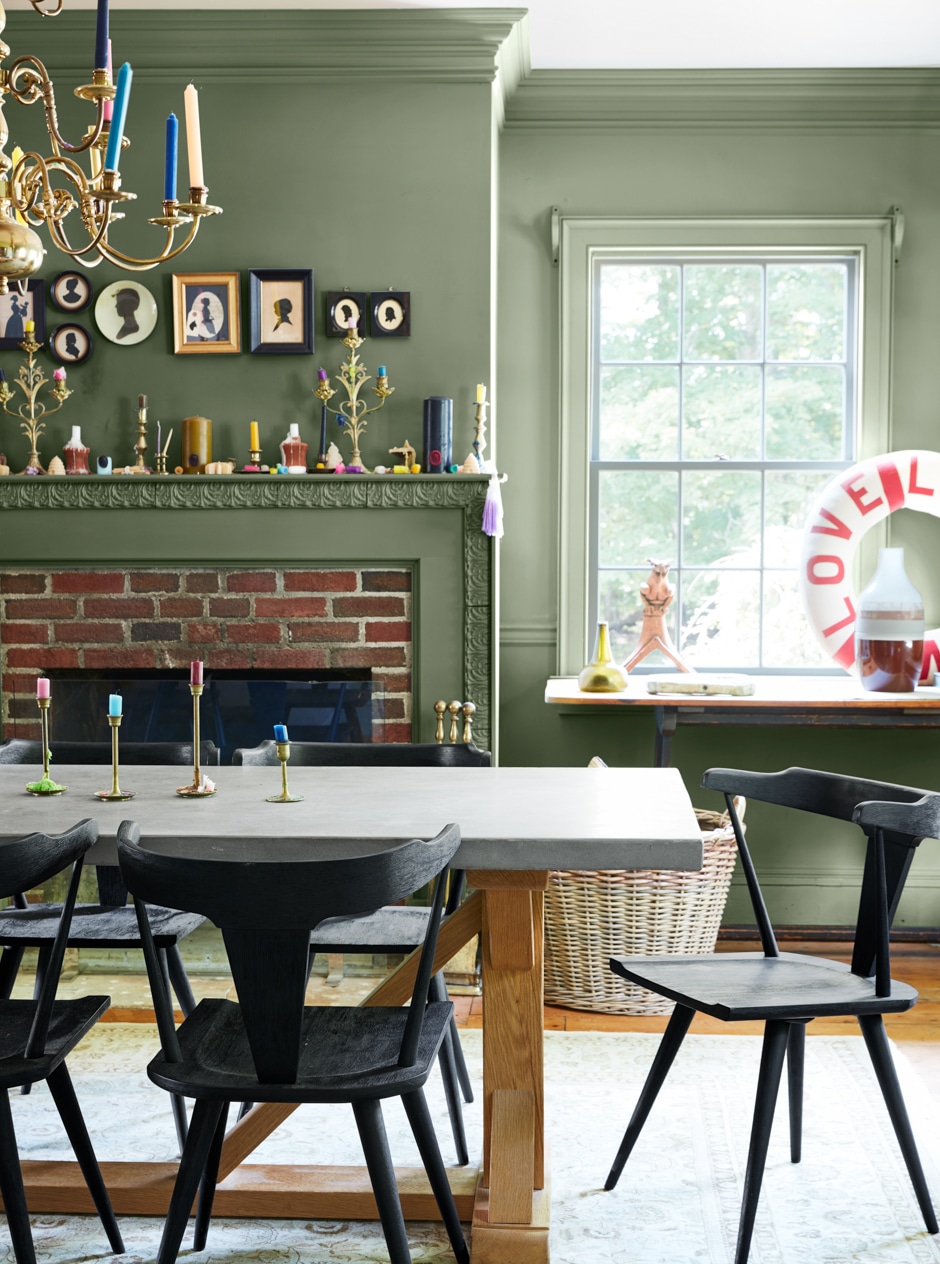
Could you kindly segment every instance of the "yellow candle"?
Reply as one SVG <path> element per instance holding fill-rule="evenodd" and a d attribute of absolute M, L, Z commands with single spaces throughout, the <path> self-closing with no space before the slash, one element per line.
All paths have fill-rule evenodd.
<path fill-rule="evenodd" d="M 15 145 L 12 151 L 11 158 L 11 166 L 8 174 L 12 174 L 17 165 L 24 155 L 24 152 L 19 145 Z M 17 223 L 25 224 L 26 220 L 19 211 L 15 211 L 15 218 Z"/>
<path fill-rule="evenodd" d="M 25 332 L 29 334 L 35 331 L 35 322 L 32 320 L 27 320 L 25 323 Z"/>
<path fill-rule="evenodd" d="M 189 167 L 189 179 L 191 187 L 202 187 L 204 183 L 198 93 L 194 85 L 189 84 L 184 92 L 184 106 Z"/>
<path fill-rule="evenodd" d="M 250 451 L 256 451 L 260 450 L 259 427 L 257 422 L 253 421 L 250 425 Z"/>
<path fill-rule="evenodd" d="M 476 403 L 479 404 L 485 402 L 486 390 L 485 384 L 477 384 L 476 391 Z"/>

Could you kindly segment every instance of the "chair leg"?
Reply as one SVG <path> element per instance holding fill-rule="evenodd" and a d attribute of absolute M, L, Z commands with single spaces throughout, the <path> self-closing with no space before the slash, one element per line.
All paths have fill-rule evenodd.
<path fill-rule="evenodd" d="M 178 955 L 178 950 L 174 946 L 170 949 L 157 949 L 163 987 L 155 991 L 151 988 L 151 993 L 155 1011 L 161 1011 L 165 1022 L 175 1025 L 171 984 L 171 978 L 175 969 L 172 960 L 173 951 Z M 188 1124 L 184 1097 L 171 1093 L 170 1101 L 181 1154 L 186 1144 Z M 177 994 L 185 1017 L 186 1012 L 185 1003 L 177 986 Z M 188 978 L 184 987 L 189 989 Z M 182 969 L 181 958 L 178 966 Z M 191 990 L 188 997 L 192 999 Z"/>
<path fill-rule="evenodd" d="M 474 1099 L 472 1087 L 461 1044 L 455 1018 L 452 1016 L 450 1024 L 451 1041 L 457 1077 L 460 1085 L 464 1102 L 471 1103 Z M 449 998 L 442 970 L 432 977 L 429 988 L 429 1000 L 447 1002 Z"/>
<path fill-rule="evenodd" d="M 185 1100 L 182 1096 L 175 1094 L 170 1094 L 170 1101 L 178 1142 L 179 1149 L 181 1154 L 185 1146 L 189 1127 L 186 1110 Z"/>
<path fill-rule="evenodd" d="M 0 1091 L 0 1191 L 12 1241 L 15 1264 L 35 1264 L 35 1256 L 10 1104 L 8 1091 Z"/>
<path fill-rule="evenodd" d="M 225 1104 L 221 1102 L 196 1099 L 186 1142 L 182 1155 L 155 1264 L 175 1264 L 197 1190 L 203 1175 L 220 1116 Z"/>
<path fill-rule="evenodd" d="M 429 1112 L 423 1090 L 402 1095 L 402 1101 L 417 1144 L 456 1259 L 459 1264 L 469 1264 L 469 1253 Z"/>
<path fill-rule="evenodd" d="M 805 1044 L 805 1023 L 793 1022 L 789 1030 L 787 1050 L 788 1091 L 791 1163 L 801 1162 Z"/>
<path fill-rule="evenodd" d="M 940 1231 L 903 1098 L 881 1015 L 860 1015 L 858 1020 L 897 1138 L 928 1232 L 935 1235 Z"/>
<path fill-rule="evenodd" d="M 0 956 L 0 1000 L 9 1000 L 17 977 L 24 953 L 24 948 L 6 946 Z"/>
<path fill-rule="evenodd" d="M 38 1002 L 52 953 L 52 944 L 47 944 L 39 947 L 38 952 L 33 994 L 33 1000 Z M 32 1083 L 24 1083 L 20 1090 L 21 1095 L 30 1095 Z"/>
<path fill-rule="evenodd" d="M 166 950 L 167 965 L 170 982 L 178 1000 L 184 1017 L 188 1017 L 195 1008 L 196 1003 L 188 977 L 185 970 L 178 945 L 174 944 Z"/>
<path fill-rule="evenodd" d="M 403 1215 L 380 1105 L 376 1098 L 352 1102 L 352 1106 L 390 1258 L 391 1264 L 412 1264 Z"/>
<path fill-rule="evenodd" d="M 123 1253 L 125 1249 L 122 1237 L 67 1068 L 63 1061 L 48 1077 L 48 1086 L 112 1249 L 116 1253 Z"/>
<path fill-rule="evenodd" d="M 226 1101 L 223 1106 L 208 1155 L 200 1189 L 196 1218 L 193 1249 L 197 1252 L 205 1248 L 216 1187 L 221 1153 L 225 1135 L 229 1106 Z"/>
<path fill-rule="evenodd" d="M 734 1264 L 746 1264 L 750 1247 L 784 1058 L 787 1051 L 790 1024 L 781 1020 L 770 1020 L 765 1023 L 764 1036 L 744 1188 L 744 1192 Z"/>
<path fill-rule="evenodd" d="M 691 1023 L 695 1010 L 677 1004 L 668 1023 L 620 1146 L 603 1188 L 609 1191 L 616 1186 L 626 1161 L 633 1148 Z"/>
<path fill-rule="evenodd" d="M 457 1157 L 458 1164 L 464 1166 L 468 1164 L 469 1160 L 456 1066 L 451 1032 L 449 1028 L 445 1031 L 438 1055 L 446 1101 Z"/>

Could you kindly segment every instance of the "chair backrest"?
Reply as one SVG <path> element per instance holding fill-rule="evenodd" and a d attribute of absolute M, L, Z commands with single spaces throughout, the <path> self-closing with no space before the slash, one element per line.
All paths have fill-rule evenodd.
<path fill-rule="evenodd" d="M 434 743 L 366 743 L 290 742 L 290 763 L 299 766 L 442 767 L 490 767 L 492 762 L 490 751 L 481 750 L 471 743 L 445 745 Z M 254 747 L 235 749 L 232 758 L 233 765 L 277 766 L 276 743 L 269 739 Z"/>
<path fill-rule="evenodd" d="M 702 779 L 703 787 L 723 792 L 735 831 L 741 860 L 765 954 L 778 955 L 777 945 L 733 800 L 736 795 L 859 824 L 868 837 L 853 948 L 851 971 L 863 977 L 876 977 L 878 996 L 889 995 L 890 983 L 889 933 L 917 845 L 926 837 L 940 837 L 940 794 L 897 784 L 796 767 L 775 774 L 725 769 L 708 769 Z"/>
<path fill-rule="evenodd" d="M 459 827 L 449 824 L 432 840 L 413 839 L 381 851 L 355 856 L 338 856 L 328 842 L 318 847 L 306 841 L 283 840 L 273 850 L 267 840 L 214 840 L 210 851 L 195 855 L 191 844 L 162 843 L 155 850 L 140 847 L 138 826 L 125 821 L 118 832 L 118 855 L 123 878 L 135 901 L 148 969 L 160 970 L 156 955 L 145 946 L 150 933 L 145 904 L 154 903 L 205 914 L 222 932 L 259 1082 L 292 1084 L 297 1076 L 310 932 L 329 916 L 360 914 L 403 899 L 433 879 L 437 879 L 429 924 L 400 1055 L 404 1065 L 414 1058 L 426 1003 L 449 863 L 460 843 Z M 160 1028 L 165 1057 L 173 1057 L 174 1037 Z"/>
<path fill-rule="evenodd" d="M 135 742 L 131 741 L 120 744 L 120 760 L 123 765 L 193 765 L 193 742 Z M 57 764 L 74 764 L 107 765 L 111 763 L 112 749 L 110 742 L 81 742 L 65 741 L 53 743 L 51 748 Z M 0 764 L 43 764 L 42 745 L 38 740 L 12 738 L 0 744 Z M 220 765 L 221 751 L 212 741 L 200 742 L 200 763 L 203 767 Z"/>

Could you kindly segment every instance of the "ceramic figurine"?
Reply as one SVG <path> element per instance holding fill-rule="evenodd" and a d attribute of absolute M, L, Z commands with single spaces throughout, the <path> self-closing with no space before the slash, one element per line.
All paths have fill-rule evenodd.
<path fill-rule="evenodd" d="M 341 453 L 335 443 L 330 443 L 327 453 L 326 468 L 332 471 L 336 470 L 337 466 L 343 464 Z"/>
<path fill-rule="evenodd" d="M 71 438 L 64 448 L 65 460 L 65 472 L 70 475 L 89 475 L 88 458 L 91 449 L 87 447 L 82 442 L 80 426 L 72 426 Z"/>
<path fill-rule="evenodd" d="M 57 476 L 66 474 L 66 467 L 62 460 L 57 456 L 53 456 L 47 468 L 47 474 Z"/>
<path fill-rule="evenodd" d="M 299 423 L 290 423 L 288 436 L 280 443 L 280 449 L 282 456 L 282 462 L 288 473 L 297 474 L 306 474 L 306 461 L 308 445 L 300 439 Z"/>

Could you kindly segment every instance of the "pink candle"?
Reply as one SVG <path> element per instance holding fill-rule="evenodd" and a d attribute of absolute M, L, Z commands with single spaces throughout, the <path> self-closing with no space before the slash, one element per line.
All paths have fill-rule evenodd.
<path fill-rule="evenodd" d="M 36 680 L 36 693 L 37 699 L 49 699 L 51 695 L 50 691 L 51 685 L 49 678 L 41 677 Z"/>
<path fill-rule="evenodd" d="M 109 82 L 113 83 L 112 43 L 109 37 L 107 45 L 107 67 Z M 103 119 L 110 124 L 113 117 L 113 99 L 111 100 L 105 100 L 103 108 Z"/>
<path fill-rule="evenodd" d="M 203 662 L 199 660 L 191 662 L 190 682 L 191 686 L 199 686 L 203 685 Z"/>

